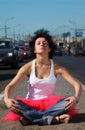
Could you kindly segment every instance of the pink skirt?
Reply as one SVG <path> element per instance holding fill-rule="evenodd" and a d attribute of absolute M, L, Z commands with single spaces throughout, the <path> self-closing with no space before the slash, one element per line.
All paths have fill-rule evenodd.
<path fill-rule="evenodd" d="M 61 96 L 50 96 L 47 98 L 37 100 L 33 100 L 22 98 L 16 98 L 22 101 L 27 105 L 32 107 L 36 109 L 36 110 L 43 111 L 49 108 L 59 101 L 61 99 L 65 97 Z M 18 120 L 20 116 L 11 111 L 9 111 L 9 113 L 3 118 L 1 119 L 6 121 L 7 120 L 14 120 L 12 121 Z M 68 113 L 73 116 L 77 114 L 77 109 L 75 108 L 73 109 Z"/>

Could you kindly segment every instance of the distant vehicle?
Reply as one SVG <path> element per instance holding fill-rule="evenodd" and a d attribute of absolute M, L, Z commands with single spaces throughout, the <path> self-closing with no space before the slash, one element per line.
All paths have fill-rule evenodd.
<path fill-rule="evenodd" d="M 23 60 L 30 60 L 31 59 L 31 55 L 29 43 L 26 43 L 21 41 L 17 41 L 14 43 L 16 47 L 17 45 L 21 50 L 22 48 Z"/>
<path fill-rule="evenodd" d="M 8 39 L 4 40 L 0 40 L 0 66 L 8 66 L 6 65 L 11 66 L 14 68 L 17 68 L 19 64 L 17 63 L 19 63 L 18 60 L 18 51 L 16 47 L 15 47 L 13 42 L 10 40 L 6 40 Z"/>
<path fill-rule="evenodd" d="M 83 47 L 76 47 L 77 48 L 74 48 L 72 53 L 75 57 L 75 55 L 80 55 L 85 56 L 85 51 Z"/>
<path fill-rule="evenodd" d="M 64 42 L 62 41 L 58 41 L 57 44 L 59 47 L 63 47 L 64 46 Z"/>
<path fill-rule="evenodd" d="M 56 55 L 62 56 L 62 49 L 59 47 L 57 47 L 56 50 L 55 54 L 56 52 Z"/>
<path fill-rule="evenodd" d="M 22 49 L 23 55 L 23 59 L 26 60 L 28 59 L 28 53 L 25 46 L 19 46 L 20 49 Z"/>
<path fill-rule="evenodd" d="M 28 59 L 30 59 L 32 57 L 30 47 L 29 45 L 25 45 L 26 50 L 28 55 Z"/>
<path fill-rule="evenodd" d="M 24 46 L 24 41 L 20 40 L 19 41 L 15 41 L 14 43 L 16 47 L 16 45 L 19 46 Z"/>
<path fill-rule="evenodd" d="M 21 41 L 17 41 L 19 42 L 15 42 L 15 46 L 18 46 L 21 50 L 22 48 L 23 53 L 22 51 L 23 55 L 23 60 L 28 60 L 30 57 L 30 48 L 28 44 L 29 43 L 25 43 Z"/>
<path fill-rule="evenodd" d="M 24 61 L 23 54 L 23 50 L 21 48 L 17 47 L 18 53 L 18 58 L 19 62 L 23 62 Z"/>

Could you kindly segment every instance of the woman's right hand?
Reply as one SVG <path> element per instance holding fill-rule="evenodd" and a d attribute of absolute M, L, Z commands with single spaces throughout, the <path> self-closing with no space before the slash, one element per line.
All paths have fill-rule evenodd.
<path fill-rule="evenodd" d="M 15 105 L 16 101 L 15 99 L 6 98 L 8 99 L 4 99 L 5 105 L 6 103 L 7 108 L 11 109 L 14 103 Z"/>

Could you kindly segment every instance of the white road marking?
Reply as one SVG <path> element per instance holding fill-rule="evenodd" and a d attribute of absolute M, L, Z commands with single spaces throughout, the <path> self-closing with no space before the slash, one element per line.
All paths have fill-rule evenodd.
<path fill-rule="evenodd" d="M 3 91 L 0 95 L 0 99 L 1 101 L 4 97 L 4 93 Z"/>
<path fill-rule="evenodd" d="M 85 90 L 85 85 L 83 83 L 82 85 L 82 89 Z"/>

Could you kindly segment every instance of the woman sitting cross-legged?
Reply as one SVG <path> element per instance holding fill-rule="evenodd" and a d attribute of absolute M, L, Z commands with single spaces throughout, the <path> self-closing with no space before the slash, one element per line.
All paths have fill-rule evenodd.
<path fill-rule="evenodd" d="M 39 29 L 41 30 L 36 31 L 31 39 L 29 43 L 31 50 L 31 55 L 33 58 L 32 60 L 21 67 L 16 75 L 13 79 L 6 87 L 4 93 L 4 100 L 6 105 L 10 110 L 10 112 L 2 119 L 5 120 L 15 120 L 19 119 L 22 125 L 37 124 L 46 125 L 62 123 L 66 123 L 70 122 L 71 116 L 75 115 L 77 113 L 75 107 L 75 106 L 78 102 L 80 98 L 81 92 L 81 86 L 79 82 L 62 66 L 52 60 L 52 58 L 55 54 L 56 45 L 53 41 L 52 37 L 47 30 L 43 29 Z M 58 75 L 61 75 L 68 83 L 72 85 L 75 91 L 75 95 L 70 96 L 66 98 L 64 97 L 66 96 L 56 95 L 54 94 Z M 10 98 L 10 94 L 13 89 L 26 75 L 28 78 L 28 92 L 26 98 Z M 24 85 L 23 88 L 24 90 Z"/>

